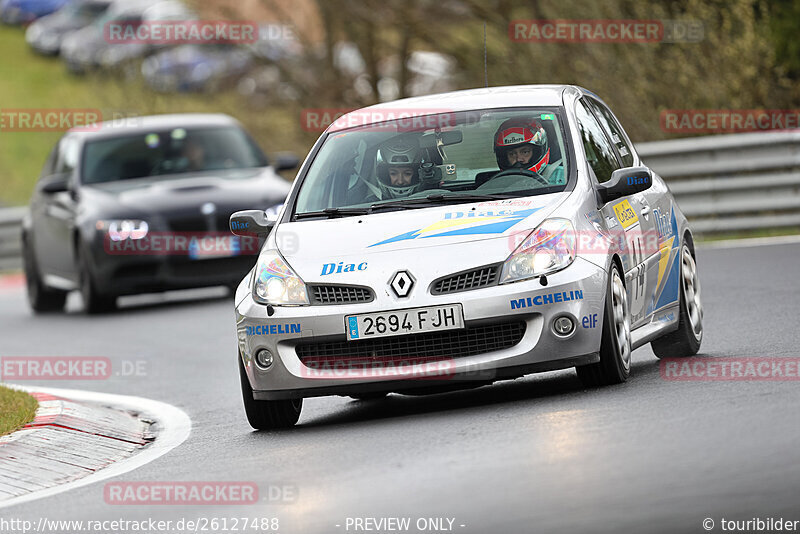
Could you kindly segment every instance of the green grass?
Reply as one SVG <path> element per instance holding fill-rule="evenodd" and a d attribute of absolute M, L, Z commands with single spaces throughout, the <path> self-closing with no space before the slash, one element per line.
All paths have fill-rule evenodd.
<path fill-rule="evenodd" d="M 268 154 L 278 151 L 293 151 L 302 158 L 313 141 L 299 126 L 300 109 L 296 106 L 281 104 L 258 110 L 251 109 L 246 101 L 232 89 L 215 95 L 195 94 L 162 95 L 152 92 L 144 85 L 140 77 L 129 79 L 120 74 L 96 74 L 88 76 L 70 75 L 59 58 L 39 56 L 30 49 L 24 39 L 24 29 L 0 25 L 0 110 L 15 109 L 89 108 L 100 110 L 105 118 L 163 113 L 198 112 L 218 112 L 230 114 L 241 121 Z M 0 130 L 0 205 L 26 205 L 46 158 L 61 134 L 57 132 L 13 132 Z"/>
<path fill-rule="evenodd" d="M 38 407 L 38 403 L 36 399 L 25 392 L 9 389 L 0 385 L 0 436 L 13 432 L 33 420 L 36 411 Z"/>

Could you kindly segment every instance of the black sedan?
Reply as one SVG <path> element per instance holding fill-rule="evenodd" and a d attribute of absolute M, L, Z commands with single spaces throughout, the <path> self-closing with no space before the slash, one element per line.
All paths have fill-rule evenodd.
<path fill-rule="evenodd" d="M 251 268 L 258 251 L 258 240 L 232 236 L 228 231 L 228 219 L 233 212 L 259 203 L 266 209 L 284 201 L 290 185 L 275 172 L 297 167 L 297 157 L 282 154 L 272 164 L 237 121 L 227 116 L 191 114 L 128 118 L 124 124 L 107 122 L 68 131 L 52 150 L 37 184 L 22 231 L 24 265 L 30 305 L 35 312 L 63 310 L 68 291 L 81 290 L 86 311 L 92 313 L 114 309 L 118 296 L 175 289 L 223 285 L 234 287 Z"/>

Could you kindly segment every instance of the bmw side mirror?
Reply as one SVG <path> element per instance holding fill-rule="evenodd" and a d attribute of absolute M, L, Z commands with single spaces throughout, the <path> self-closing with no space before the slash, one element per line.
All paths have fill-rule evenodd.
<path fill-rule="evenodd" d="M 606 182 L 598 185 L 597 190 L 603 204 L 607 203 L 622 197 L 632 195 L 648 189 L 652 184 L 652 174 L 649 168 L 642 166 L 619 169 L 613 172 L 610 179 Z"/>
<path fill-rule="evenodd" d="M 276 154 L 275 159 L 274 167 L 277 171 L 290 170 L 297 168 L 300 162 L 298 157 L 292 153 L 284 152 Z"/>
<path fill-rule="evenodd" d="M 230 216 L 230 231 L 235 235 L 248 237 L 257 236 L 267 236 L 275 225 L 276 221 L 268 218 L 264 210 L 247 210 L 236 212 Z"/>
<path fill-rule="evenodd" d="M 69 189 L 69 175 L 61 173 L 49 176 L 43 179 L 39 186 L 40 191 L 47 194 L 53 194 L 68 191 Z"/>

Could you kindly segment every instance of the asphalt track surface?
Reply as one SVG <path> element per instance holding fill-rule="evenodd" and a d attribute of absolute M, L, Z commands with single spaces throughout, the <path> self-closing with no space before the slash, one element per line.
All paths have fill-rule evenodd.
<path fill-rule="evenodd" d="M 298 493 L 295 502 L 244 506 L 122 506 L 105 504 L 102 482 L 1 511 L 0 517 L 27 519 L 172 519 L 204 517 L 278 517 L 282 534 L 346 532 L 347 517 L 455 517 L 453 531 L 461 533 L 570 532 L 705 532 L 701 521 L 726 519 L 777 518 L 800 520 L 800 381 L 686 382 L 664 380 L 649 345 L 634 352 L 632 377 L 626 384 L 597 390 L 583 389 L 572 370 L 543 374 L 472 390 L 425 397 L 394 396 L 370 403 L 335 397 L 306 400 L 299 426 L 287 432 L 252 432 L 242 411 L 235 357 L 236 346 L 231 297 L 223 289 L 127 299 L 121 312 L 89 319 L 81 313 L 79 296 L 71 296 L 67 315 L 33 317 L 27 309 L 22 288 L 0 293 L 0 356 L 108 356 L 119 372 L 123 361 L 143 361 L 146 376 L 116 376 L 104 381 L 26 383 L 151 397 L 183 408 L 193 420 L 192 434 L 184 444 L 157 460 L 115 480 L 130 481 L 254 481 L 265 495 L 270 485 L 293 486 Z M 700 357 L 797 357 L 800 344 L 800 243 L 744 248 L 699 250 L 698 260 L 705 311 L 705 336 Z"/>

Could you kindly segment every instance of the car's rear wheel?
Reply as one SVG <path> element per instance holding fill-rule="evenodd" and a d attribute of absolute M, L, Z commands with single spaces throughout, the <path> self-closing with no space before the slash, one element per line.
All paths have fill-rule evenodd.
<path fill-rule="evenodd" d="M 79 283 L 80 292 L 84 303 L 84 309 L 86 313 L 91 314 L 105 313 L 116 309 L 117 298 L 113 296 L 101 294 L 97 289 L 89 262 L 88 253 L 84 248 L 80 247 L 78 251 Z"/>
<path fill-rule="evenodd" d="M 297 423 L 302 409 L 303 399 L 279 400 L 254 400 L 253 391 L 246 373 L 241 357 L 238 357 L 242 396 L 246 415 L 249 423 L 255 430 L 266 430 L 291 427 Z"/>
<path fill-rule="evenodd" d="M 678 329 L 651 342 L 651 346 L 654 353 L 658 358 L 675 357 L 683 357 L 695 355 L 699 350 L 703 335 L 703 310 L 700 295 L 700 287 L 695 260 L 688 246 L 683 245 L 682 250 L 679 313 Z"/>
<path fill-rule="evenodd" d="M 589 365 L 576 367 L 577 376 L 585 386 L 591 387 L 615 384 L 625 382 L 630 375 L 631 361 L 631 351 L 630 314 L 627 293 L 619 269 L 616 264 L 612 264 L 607 283 L 607 290 L 600 351 L 600 361 Z"/>
<path fill-rule="evenodd" d="M 30 244 L 24 238 L 23 243 L 23 265 L 26 282 L 27 293 L 29 304 L 34 312 L 39 313 L 62 311 L 65 305 L 68 292 L 49 288 L 44 283 L 40 276 L 35 258 L 35 254 Z"/>

